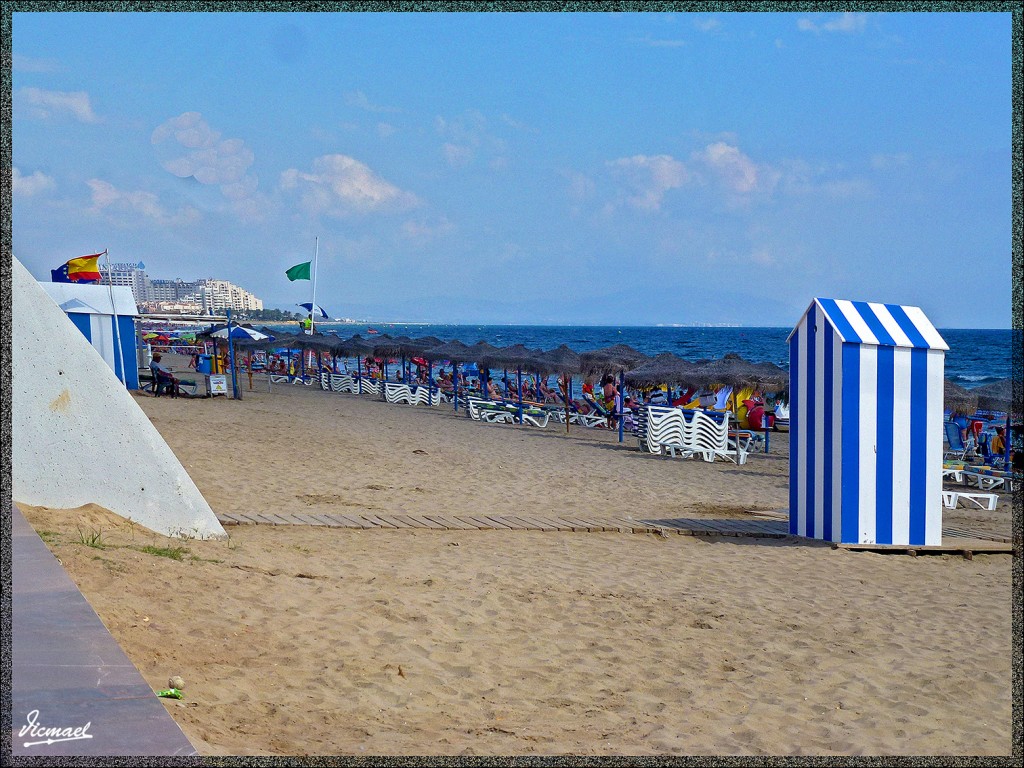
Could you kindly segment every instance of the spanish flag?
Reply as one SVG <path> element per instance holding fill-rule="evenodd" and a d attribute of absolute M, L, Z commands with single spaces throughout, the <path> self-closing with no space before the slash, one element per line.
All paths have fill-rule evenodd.
<path fill-rule="evenodd" d="M 65 265 L 56 270 L 51 271 L 52 276 L 56 273 L 66 276 L 66 280 L 54 280 L 78 283 L 97 283 L 101 281 L 101 276 L 98 265 L 98 259 L 106 252 L 102 253 L 79 257 L 68 260 Z"/>

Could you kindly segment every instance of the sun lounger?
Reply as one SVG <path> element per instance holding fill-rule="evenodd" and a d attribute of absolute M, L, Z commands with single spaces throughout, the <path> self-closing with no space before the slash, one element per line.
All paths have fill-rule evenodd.
<path fill-rule="evenodd" d="M 955 492 L 955 502 L 963 501 L 979 509 L 990 511 L 994 511 L 997 506 L 998 498 L 997 494 L 987 493 L 977 493 Z"/>
<path fill-rule="evenodd" d="M 389 403 L 396 404 L 412 404 L 412 393 L 408 385 L 387 382 L 384 384 L 385 392 L 385 398 Z"/>
<path fill-rule="evenodd" d="M 996 489 L 1012 490 L 1013 474 L 985 466 L 968 466 L 963 469 L 962 474 L 963 482 L 968 485 L 974 486 L 983 491 L 998 490 Z"/>
<path fill-rule="evenodd" d="M 348 374 L 338 374 L 325 371 L 320 374 L 319 380 L 321 388 L 326 391 L 355 393 L 357 385 L 352 376 Z"/>
<path fill-rule="evenodd" d="M 412 392 L 412 398 L 410 404 L 415 405 L 438 406 L 442 402 L 441 393 L 436 387 L 431 387 L 419 385 L 414 388 Z"/>
<path fill-rule="evenodd" d="M 282 384 L 311 385 L 315 378 L 311 376 L 296 376 L 288 374 L 270 373 L 270 383 Z"/>
<path fill-rule="evenodd" d="M 744 438 L 741 432 L 734 431 L 731 441 L 728 414 L 709 414 L 702 411 L 654 406 L 646 406 L 641 412 L 640 423 L 638 429 L 641 450 L 657 454 L 668 453 L 673 456 L 680 455 L 684 457 L 699 456 L 709 463 L 720 457 L 740 465 L 745 464 L 750 440 Z"/>

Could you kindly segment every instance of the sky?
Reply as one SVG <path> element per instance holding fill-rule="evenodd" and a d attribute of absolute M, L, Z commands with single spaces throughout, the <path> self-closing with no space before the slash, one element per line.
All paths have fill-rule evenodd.
<path fill-rule="evenodd" d="M 143 262 L 150 278 L 230 279 L 274 307 L 293 310 L 312 295 L 312 282 L 287 280 L 285 269 L 317 257 L 316 299 L 334 317 L 417 322 L 603 325 L 722 324 L 792 327 L 815 296 L 920 306 L 937 327 L 1006 328 L 1011 323 L 1011 15 L 1004 13 L 14 13 L 12 41 L 13 253 L 41 281 L 68 259 L 106 249 L 112 262 Z"/>

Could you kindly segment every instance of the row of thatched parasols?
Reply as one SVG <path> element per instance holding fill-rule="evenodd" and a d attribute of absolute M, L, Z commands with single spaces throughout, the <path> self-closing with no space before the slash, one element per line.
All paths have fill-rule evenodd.
<path fill-rule="evenodd" d="M 626 383 L 639 387 L 667 384 L 696 388 L 717 385 L 739 387 L 754 386 L 765 390 L 780 391 L 788 386 L 789 372 L 771 363 L 752 363 L 732 353 L 717 360 L 688 361 L 669 352 L 650 357 L 624 344 L 578 353 L 564 345 L 549 351 L 528 348 L 521 344 L 498 348 L 482 340 L 471 346 L 458 341 L 443 342 L 433 337 L 418 338 L 379 336 L 369 339 L 356 335 L 346 339 L 331 335 L 278 335 L 272 339 L 253 341 L 243 339 L 235 342 L 238 349 L 264 349 L 286 347 L 324 352 L 337 356 L 382 358 L 417 357 L 433 362 L 474 363 L 484 368 L 527 371 L 532 373 L 598 376 L 608 374 L 624 374 Z M 263 332 L 274 333 L 264 327 Z"/>
<path fill-rule="evenodd" d="M 714 360 L 688 361 L 670 352 L 650 357 L 623 343 L 579 354 L 564 344 L 553 350 L 530 349 L 521 344 L 501 348 L 482 341 L 470 346 L 456 340 L 445 342 L 430 336 L 420 338 L 380 336 L 369 339 L 356 335 L 344 338 L 329 334 L 304 335 L 278 334 L 274 338 L 256 341 L 242 339 L 235 342 L 238 349 L 264 349 L 285 347 L 323 352 L 338 356 L 362 358 L 421 358 L 431 362 L 474 363 L 484 368 L 511 370 L 541 374 L 600 376 L 612 374 L 620 377 L 620 381 L 638 388 L 668 385 L 699 389 L 720 385 L 739 389 L 751 387 L 768 392 L 782 392 L 788 388 L 789 372 L 770 362 L 753 363 L 731 353 Z M 1013 397 L 1011 381 L 1006 379 L 974 389 L 968 390 L 947 379 L 944 383 L 945 407 L 957 413 L 974 414 L 978 409 L 1016 413 L 1020 409 Z M 261 332 L 274 336 L 275 331 L 262 327 Z"/>

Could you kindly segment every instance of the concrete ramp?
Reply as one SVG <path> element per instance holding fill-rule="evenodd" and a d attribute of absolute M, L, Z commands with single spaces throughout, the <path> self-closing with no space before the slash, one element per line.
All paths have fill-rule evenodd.
<path fill-rule="evenodd" d="M 226 535 L 213 511 L 168 445 L 104 360 L 16 258 L 12 258 L 12 499 L 25 504 L 55 508 L 75 508 L 91 502 L 164 535 L 220 539 Z"/>

